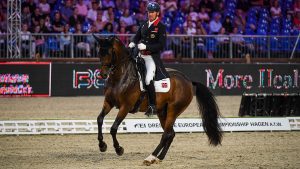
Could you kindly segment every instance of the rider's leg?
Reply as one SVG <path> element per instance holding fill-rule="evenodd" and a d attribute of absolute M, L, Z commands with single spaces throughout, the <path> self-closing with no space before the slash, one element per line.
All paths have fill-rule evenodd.
<path fill-rule="evenodd" d="M 156 114 L 156 96 L 154 84 L 153 78 L 154 79 L 156 67 L 153 59 L 152 56 L 143 56 L 142 54 L 142 57 L 145 61 L 145 63 L 147 71 L 145 81 L 147 93 L 148 93 L 149 105 L 148 109 L 145 114 L 149 116 L 149 115 Z"/>

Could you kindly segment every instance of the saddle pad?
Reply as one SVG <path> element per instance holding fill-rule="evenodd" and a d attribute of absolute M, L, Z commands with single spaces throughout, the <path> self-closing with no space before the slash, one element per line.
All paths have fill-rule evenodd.
<path fill-rule="evenodd" d="M 158 81 L 154 81 L 155 91 L 156 92 L 166 93 L 167 92 L 170 90 L 170 84 L 171 86 L 170 79 L 171 78 L 166 78 Z M 140 84 L 140 89 L 141 91 L 145 91 L 143 84 L 141 80 L 141 78 L 139 78 Z"/>

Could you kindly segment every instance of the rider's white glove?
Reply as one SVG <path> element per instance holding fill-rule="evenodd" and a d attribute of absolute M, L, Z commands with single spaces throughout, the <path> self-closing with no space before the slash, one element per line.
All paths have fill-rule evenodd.
<path fill-rule="evenodd" d="M 138 49 L 141 50 L 145 50 L 146 49 L 146 45 L 142 43 L 138 44 Z"/>
<path fill-rule="evenodd" d="M 134 42 L 130 42 L 128 46 L 130 48 L 134 48 L 135 47 L 135 43 Z"/>

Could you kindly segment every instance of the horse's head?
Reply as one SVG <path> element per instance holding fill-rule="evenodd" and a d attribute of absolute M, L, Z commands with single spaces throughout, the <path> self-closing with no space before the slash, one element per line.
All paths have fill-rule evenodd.
<path fill-rule="evenodd" d="M 124 54 L 124 50 L 123 52 L 122 50 L 124 46 L 122 42 L 115 36 L 111 36 L 104 38 L 100 38 L 94 35 L 93 35 L 97 42 L 98 42 L 97 49 L 97 57 L 99 57 L 101 66 L 100 68 L 101 70 L 100 74 L 104 80 L 105 79 L 108 77 L 108 76 L 115 68 L 119 63 L 120 62 L 119 57 L 120 56 Z"/>

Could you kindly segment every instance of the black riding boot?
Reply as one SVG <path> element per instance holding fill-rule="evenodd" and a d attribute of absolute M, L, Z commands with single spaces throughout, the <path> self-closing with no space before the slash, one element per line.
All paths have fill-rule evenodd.
<path fill-rule="evenodd" d="M 146 89 L 148 94 L 149 106 L 145 114 L 145 115 L 149 116 L 157 114 L 156 103 L 156 95 L 155 90 L 154 83 L 152 80 L 149 85 L 146 85 Z"/>

